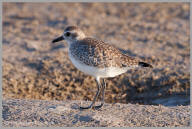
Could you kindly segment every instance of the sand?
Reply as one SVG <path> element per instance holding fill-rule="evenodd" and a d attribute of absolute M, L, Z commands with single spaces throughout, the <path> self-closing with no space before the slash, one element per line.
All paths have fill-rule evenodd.
<path fill-rule="evenodd" d="M 155 106 L 132 104 L 122 104 L 118 103 L 112 104 L 105 104 L 102 109 L 96 110 L 79 110 L 78 106 L 82 103 L 82 105 L 88 104 L 91 102 L 79 101 L 56 101 L 34 100 L 26 100 L 12 99 L 8 99 L 3 101 L 3 121 L 2 123 L 4 127 L 186 127 L 190 125 L 190 110 L 189 106 L 166 107 L 164 106 Z"/>

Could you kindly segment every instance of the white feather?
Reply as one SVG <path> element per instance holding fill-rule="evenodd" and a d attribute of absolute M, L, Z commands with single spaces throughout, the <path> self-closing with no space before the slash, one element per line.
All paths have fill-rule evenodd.
<path fill-rule="evenodd" d="M 72 62 L 76 68 L 77 68 L 81 71 L 87 74 L 92 76 L 101 78 L 114 77 L 123 73 L 128 72 L 126 71 L 132 67 L 120 68 L 116 67 L 112 67 L 100 68 L 87 65 L 82 63 L 78 60 L 73 57 L 70 53 L 69 51 L 69 57 Z"/>

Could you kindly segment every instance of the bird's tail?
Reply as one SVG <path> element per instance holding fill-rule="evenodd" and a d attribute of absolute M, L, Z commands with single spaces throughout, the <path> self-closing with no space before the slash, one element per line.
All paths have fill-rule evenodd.
<path fill-rule="evenodd" d="M 142 67 L 148 67 L 152 68 L 154 67 L 150 64 L 143 62 L 139 62 L 139 64 L 138 65 Z"/>

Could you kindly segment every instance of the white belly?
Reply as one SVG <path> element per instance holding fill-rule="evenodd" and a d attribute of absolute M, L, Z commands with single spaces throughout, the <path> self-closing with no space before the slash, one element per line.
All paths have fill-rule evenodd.
<path fill-rule="evenodd" d="M 70 53 L 69 51 L 69 57 L 72 62 L 76 68 L 77 68 L 81 71 L 89 75 L 96 77 L 106 78 L 107 77 L 114 77 L 121 74 L 126 72 L 129 68 L 121 68 L 113 67 L 99 68 L 91 66 L 89 66 L 85 64 L 82 63 L 74 58 Z"/>

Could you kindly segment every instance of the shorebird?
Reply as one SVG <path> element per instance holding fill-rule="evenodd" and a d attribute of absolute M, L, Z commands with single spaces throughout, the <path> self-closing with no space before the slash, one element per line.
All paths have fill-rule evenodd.
<path fill-rule="evenodd" d="M 94 77 L 95 77 L 97 84 L 97 92 L 92 102 L 89 106 L 85 107 L 80 106 L 80 109 L 98 108 L 102 107 L 104 103 L 105 89 L 106 87 L 105 78 L 114 77 L 127 72 L 130 69 L 138 67 L 148 67 L 152 68 L 152 65 L 149 64 L 135 58 L 134 58 L 122 53 L 119 49 L 111 45 L 104 42 L 104 41 L 85 36 L 85 34 L 81 29 L 76 26 L 68 26 L 64 31 L 64 33 L 59 37 L 53 40 L 52 43 L 58 42 L 64 40 L 67 42 L 69 47 L 68 52 L 69 57 L 74 66 L 81 71 L 85 73 Z M 102 88 L 102 93 L 101 104 L 96 106 L 95 107 L 95 103 L 101 91 Z M 102 79 L 102 82 L 99 80 Z"/>

